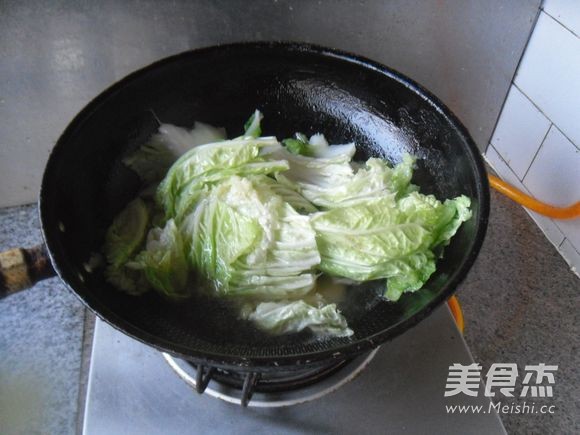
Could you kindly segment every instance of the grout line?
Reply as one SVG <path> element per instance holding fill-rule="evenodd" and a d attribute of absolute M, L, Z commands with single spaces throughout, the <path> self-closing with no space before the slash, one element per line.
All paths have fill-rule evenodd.
<path fill-rule="evenodd" d="M 564 237 L 564 238 L 560 244 L 558 245 L 558 249 L 560 249 L 563 245 L 567 239 L 567 237 Z"/>
<path fill-rule="evenodd" d="M 550 122 L 552 122 L 552 125 L 568 140 L 579 152 L 580 150 L 580 144 L 577 144 L 572 141 L 560 128 L 550 120 Z"/>
<path fill-rule="evenodd" d="M 514 83 L 514 81 L 525 54 L 527 48 L 541 13 L 541 7 L 539 7 L 533 20 L 532 26 L 528 34 L 521 54 L 510 80 L 510 85 L 507 90 L 506 95 L 501 105 L 500 110 L 492 128 L 490 136 L 487 141 L 489 145 L 490 144 L 502 114 L 511 87 Z"/>
<path fill-rule="evenodd" d="M 575 265 L 571 262 L 573 261 L 568 262 L 568 259 L 560 249 L 563 246 L 564 242 L 568 241 L 568 243 L 571 247 L 574 253 L 575 253 L 580 256 L 580 252 L 572 242 L 566 237 L 565 238 L 559 246 L 558 251 L 562 257 L 570 267 L 570 270 L 576 275 L 580 278 L 580 270 L 576 269 L 575 271 Z"/>
<path fill-rule="evenodd" d="M 574 30 L 573 30 L 549 13 L 544 9 L 542 7 L 541 11 L 551 18 L 557 23 L 561 25 L 564 29 L 568 31 L 578 38 L 580 38 L 580 35 L 576 34 Z"/>
<path fill-rule="evenodd" d="M 493 144 L 488 145 L 496 152 L 500 159 L 506 166 L 508 169 L 514 176 L 518 181 L 520 179 L 511 167 L 503 157 L 493 145 Z M 523 192 L 531 196 L 531 193 L 523 183 L 522 184 L 523 190 L 526 192 Z M 519 189 L 519 186 L 513 186 L 515 187 Z M 497 170 L 495 171 L 498 172 L 498 175 L 501 175 Z M 527 210 L 526 208 L 522 206 L 523 208 Z M 499 177 L 503 179 L 501 176 Z M 520 205 L 521 207 L 521 204 L 517 204 Z"/>
<path fill-rule="evenodd" d="M 507 91 L 504 99 L 501 105 L 500 110 L 497 117 L 495 121 L 489 138 L 487 142 L 488 142 L 488 147 L 491 145 L 494 135 L 503 113 L 511 88 L 513 84 L 513 80 L 515 77 L 515 72 L 512 77 L 512 81 L 511 81 Z"/>
<path fill-rule="evenodd" d="M 540 146 L 536 152 L 522 180 L 521 181 L 524 188 L 528 194 L 535 198 L 535 196 L 527 187 L 524 182 L 525 179 L 538 154 L 542 147 L 549 132 L 553 127 L 559 131 L 574 147 L 580 150 L 580 148 L 566 136 L 550 118 L 546 116 L 536 104 L 518 87 L 514 83 L 514 87 L 515 85 L 529 100 L 550 122 L 551 124 Z M 551 219 L 549 218 L 560 232 L 565 236 L 566 233 L 559 224 L 559 219 Z M 502 160 L 516 177 L 519 181 L 519 177 L 517 175 L 497 150 L 494 148 Z M 575 248 L 575 247 L 571 244 Z"/>
<path fill-rule="evenodd" d="M 511 171 L 511 168 L 504 158 L 495 147 L 491 142 L 489 145 L 489 147 L 493 149 L 499 157 L 501 161 L 505 163 Z"/>
<path fill-rule="evenodd" d="M 533 24 L 524 44 L 524 49 L 519 59 L 513 74 L 511 82 L 512 81 L 513 82 L 518 71 L 520 67 L 533 34 L 542 11 L 541 12 L 541 8 L 538 8 L 538 9 L 535 16 L 533 20 Z"/>
<path fill-rule="evenodd" d="M 532 98 L 527 95 L 515 82 L 512 82 L 512 85 L 518 89 L 530 102 L 552 125 L 554 127 L 576 148 L 580 151 L 580 144 L 577 145 L 575 142 L 570 139 L 546 113 L 534 102 Z"/>
<path fill-rule="evenodd" d="M 539 153 L 542 148 L 545 141 L 551 129 L 554 124 L 552 123 L 551 123 L 544 136 L 529 165 L 524 175 L 520 180 L 523 184 L 528 173 L 536 159 Z"/>
<path fill-rule="evenodd" d="M 539 216 L 553 223 L 557 231 L 559 231 L 563 237 L 564 241 L 566 237 L 564 232 L 557 223 L 557 220 L 542 215 L 529 209 L 518 203 L 515 203 L 524 209 L 536 226 L 540 229 L 547 240 L 556 248 L 556 245 L 549 236 L 545 233 L 544 228 L 541 224 L 536 221 L 532 214 Z M 517 175 L 494 146 L 490 143 L 489 145 L 496 153 L 500 159 L 514 176 L 515 178 L 519 180 Z M 532 197 L 537 199 L 529 190 L 522 182 L 521 190 Z M 496 168 L 490 164 L 500 178 L 505 180 L 503 175 Z M 513 186 L 519 189 L 519 186 Z M 560 244 L 557 249 L 562 245 Z"/>
<path fill-rule="evenodd" d="M 569 267 L 569 270 L 574 274 L 580 278 L 580 271 L 577 266 L 572 260 L 572 259 L 567 257 L 561 249 L 560 251 L 560 249 L 566 240 L 568 240 L 568 242 L 572 249 L 572 251 L 580 256 L 580 251 L 573 245 L 569 239 L 565 238 L 565 239 L 562 243 L 558 248 L 558 251 L 561 256 L 566 262 Z"/>
<path fill-rule="evenodd" d="M 558 219 L 554 219 L 551 221 L 553 221 L 555 225 L 562 234 L 566 237 L 567 233 L 565 230 L 564 231 L 558 223 L 562 221 Z M 576 251 L 576 248 L 568 238 L 569 243 Z"/>

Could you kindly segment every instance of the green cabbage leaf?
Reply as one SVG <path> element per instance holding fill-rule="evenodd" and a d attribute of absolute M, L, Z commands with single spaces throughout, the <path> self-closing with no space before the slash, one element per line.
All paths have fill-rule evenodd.
<path fill-rule="evenodd" d="M 359 282 L 386 278 L 385 299 L 396 301 L 405 293 L 420 290 L 435 271 L 437 261 L 463 222 L 471 218 L 470 200 L 466 195 L 441 201 L 434 196 L 422 194 L 412 181 L 416 158 L 404 154 L 394 166 L 381 159 L 371 158 L 364 162 L 354 162 L 355 144 L 330 145 L 323 134 L 306 135 L 299 133 L 280 142 L 274 136 L 262 136 L 262 115 L 257 109 L 247 121 L 242 136 L 227 140 L 224 130 L 196 122 L 191 130 L 163 123 L 147 143 L 122 160 L 144 182 L 139 195 L 116 217 L 107 232 L 104 248 L 107 280 L 126 293 L 140 294 L 151 289 L 171 298 L 189 297 L 194 278 L 211 284 L 202 287 L 214 297 L 226 298 L 238 304 L 241 317 L 253 323 L 260 329 L 276 334 L 289 334 L 309 330 L 321 337 L 347 337 L 353 333 L 338 307 L 341 302 L 325 296 L 323 284 L 316 288 L 321 273 L 337 279 Z"/>
<path fill-rule="evenodd" d="M 276 334 L 283 334 L 294 333 L 309 329 L 320 337 L 330 336 L 339 337 L 347 337 L 353 334 L 352 330 L 348 328 L 347 321 L 334 304 L 324 304 L 312 305 L 302 300 L 292 301 L 263 302 L 254 306 L 245 306 L 242 310 L 242 317 L 253 322 L 258 328 Z"/>

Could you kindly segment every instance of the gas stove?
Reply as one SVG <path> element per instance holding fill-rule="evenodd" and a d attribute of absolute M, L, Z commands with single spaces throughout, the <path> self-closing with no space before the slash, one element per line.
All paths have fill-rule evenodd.
<path fill-rule="evenodd" d="M 198 392 L 202 391 L 211 396 L 238 405 L 265 408 L 281 407 L 304 403 L 317 399 L 339 388 L 360 373 L 367 366 L 378 350 L 374 350 L 367 355 L 350 360 L 342 360 L 317 367 L 298 370 L 286 370 L 282 369 L 278 372 L 256 374 L 252 372 L 248 373 L 228 372 L 216 369 L 211 378 L 214 382 L 203 382 L 199 371 L 188 362 L 163 354 L 164 358 L 177 375 Z M 198 387 L 202 381 L 204 385 L 201 389 Z"/>
<path fill-rule="evenodd" d="M 197 368 L 186 362 L 161 353 L 126 336 L 97 319 L 95 329 L 83 425 L 84 435 L 149 434 L 217 434 L 232 433 L 275 434 L 366 433 L 468 433 L 505 434 L 505 429 L 496 413 L 474 414 L 447 414 L 446 405 L 482 405 L 488 410 L 489 398 L 461 396 L 444 397 L 448 368 L 453 363 L 470 364 L 473 360 L 447 307 L 443 306 L 414 328 L 376 350 L 347 362 L 308 371 L 299 375 L 284 375 L 264 380 L 248 402 L 248 408 L 241 407 L 247 377 L 229 373 L 213 373 L 207 381 L 204 394 L 197 394 L 198 384 L 204 380 L 204 372 L 198 375 Z"/>

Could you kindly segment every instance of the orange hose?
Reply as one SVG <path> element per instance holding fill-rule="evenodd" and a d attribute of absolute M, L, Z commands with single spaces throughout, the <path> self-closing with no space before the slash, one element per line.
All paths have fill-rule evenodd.
<path fill-rule="evenodd" d="M 555 207 L 539 201 L 525 194 L 516 188 L 506 183 L 497 177 L 492 175 L 488 175 L 489 182 L 492 187 L 509 198 L 523 206 L 542 215 L 557 219 L 572 219 L 580 217 L 580 201 L 568 207 Z"/>
<path fill-rule="evenodd" d="M 457 297 L 454 295 L 449 298 L 447 302 L 448 305 L 455 320 L 457 327 L 463 335 L 465 325 L 463 313 Z"/>

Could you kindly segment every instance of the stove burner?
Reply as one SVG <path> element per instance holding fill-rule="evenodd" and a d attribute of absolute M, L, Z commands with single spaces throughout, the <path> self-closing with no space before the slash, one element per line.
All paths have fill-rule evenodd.
<path fill-rule="evenodd" d="M 278 407 L 289 406 L 314 400 L 336 390 L 358 375 L 368 364 L 374 356 L 378 348 L 368 354 L 351 360 L 344 360 L 328 365 L 305 369 L 298 371 L 294 368 L 283 368 L 273 373 L 239 372 L 214 368 L 209 368 L 200 365 L 196 366 L 187 361 L 178 359 L 164 353 L 163 356 L 172 369 L 189 385 L 199 392 L 205 392 L 209 395 L 228 402 L 244 406 L 261 407 Z"/>
<path fill-rule="evenodd" d="M 352 361 L 352 359 L 330 363 L 332 364 L 317 367 L 297 370 L 293 367 L 289 369 L 280 368 L 278 371 L 269 373 L 261 373 L 257 374 L 257 382 L 254 389 L 255 392 L 282 392 L 300 388 L 316 383 L 327 377 L 332 375 Z M 212 377 L 218 382 L 225 385 L 242 390 L 247 373 L 220 369 L 219 368 L 214 370 Z"/>

